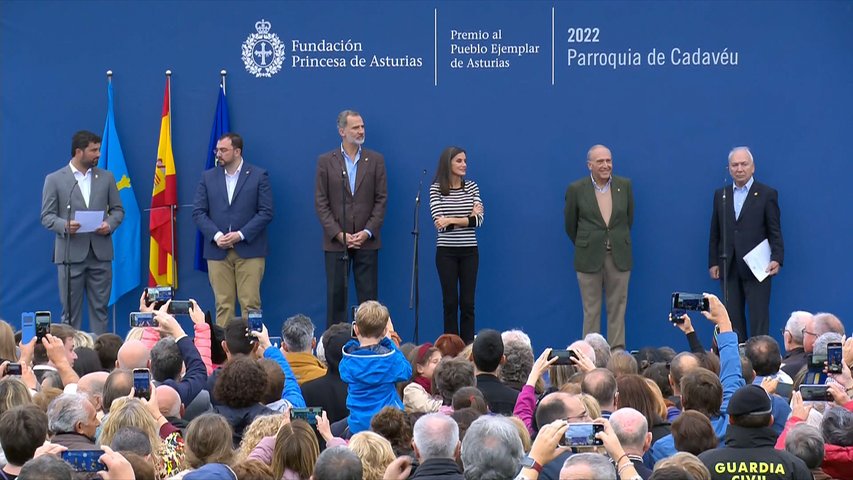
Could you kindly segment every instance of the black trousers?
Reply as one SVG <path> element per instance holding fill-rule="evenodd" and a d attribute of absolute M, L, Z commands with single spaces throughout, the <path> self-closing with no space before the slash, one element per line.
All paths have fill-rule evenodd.
<path fill-rule="evenodd" d="M 344 272 L 351 268 L 356 291 L 357 300 L 359 304 L 365 301 L 378 299 L 378 250 L 350 249 L 348 265 L 341 258 L 344 252 L 325 251 L 325 261 L 327 284 L 327 328 L 336 323 L 348 321 L 347 308 L 348 299 L 345 295 Z"/>
<path fill-rule="evenodd" d="M 436 254 L 436 265 L 441 285 L 443 301 L 444 333 L 458 334 L 467 344 L 473 341 L 475 332 L 475 294 L 479 257 L 477 247 L 437 247 Z M 461 315 L 457 318 L 459 311 Z"/>
<path fill-rule="evenodd" d="M 769 331 L 770 317 L 769 308 L 772 277 L 767 277 L 763 282 L 759 282 L 750 272 L 746 277 L 738 270 L 737 265 L 733 265 L 728 273 L 728 302 L 726 306 L 733 328 L 738 334 L 739 342 L 744 342 L 750 337 L 760 335 L 767 335 Z M 748 304 L 749 316 L 749 332 L 747 332 L 745 311 Z"/>

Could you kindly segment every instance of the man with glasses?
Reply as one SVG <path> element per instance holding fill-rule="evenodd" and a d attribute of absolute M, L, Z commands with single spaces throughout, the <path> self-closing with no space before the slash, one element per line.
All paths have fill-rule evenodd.
<path fill-rule="evenodd" d="M 242 155 L 243 141 L 241 136 L 235 133 L 224 133 L 217 143 L 215 153 L 218 167 L 203 172 L 194 200 L 193 219 L 204 237 L 204 257 L 208 263 L 209 280 L 215 295 L 217 324 L 224 327 L 235 315 L 235 300 L 239 298 L 242 316 L 246 317 L 249 310 L 261 309 L 260 284 L 263 277 L 266 256 L 268 252 L 267 227 L 273 216 L 273 198 L 267 171 L 244 161 Z"/>
<path fill-rule="evenodd" d="M 556 392 L 547 395 L 540 401 L 535 413 L 536 425 L 540 428 L 557 420 L 564 420 L 570 423 L 584 423 L 592 421 L 580 397 L 562 392 Z M 543 465 L 539 476 L 539 480 L 557 480 L 560 476 L 560 471 L 566 460 L 574 453 L 570 450 L 566 450 L 550 462 Z"/>

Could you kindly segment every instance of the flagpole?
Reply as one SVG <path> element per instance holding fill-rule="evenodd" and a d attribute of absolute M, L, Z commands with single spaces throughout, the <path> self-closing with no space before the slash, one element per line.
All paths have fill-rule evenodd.
<path fill-rule="evenodd" d="M 114 303 L 112 307 L 112 333 L 116 333 L 116 304 Z M 107 70 L 106 75 L 107 75 L 108 85 L 111 85 L 112 80 L 113 72 L 112 70 Z"/>
<path fill-rule="evenodd" d="M 226 89 L 226 78 L 227 72 L 224 68 L 220 71 L 221 79 L 221 83 L 223 91 L 223 93 L 227 94 Z"/>
<path fill-rule="evenodd" d="M 173 289 L 177 290 L 177 275 L 175 257 L 176 253 L 175 230 L 176 205 L 170 205 L 170 218 L 171 240 L 171 266 L 172 274 L 171 285 Z M 165 74 L 168 87 L 169 96 L 168 100 L 169 106 L 169 136 L 171 142 L 172 134 L 172 118 L 171 89 L 171 70 L 166 70 Z"/>

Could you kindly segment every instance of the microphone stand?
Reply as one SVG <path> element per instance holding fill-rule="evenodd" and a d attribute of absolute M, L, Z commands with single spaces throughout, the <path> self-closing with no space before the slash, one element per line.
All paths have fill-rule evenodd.
<path fill-rule="evenodd" d="M 340 258 L 343 264 L 343 295 L 344 299 L 345 315 L 347 315 L 347 306 L 349 301 L 348 292 L 348 288 L 349 258 L 347 240 L 347 226 L 346 207 L 347 197 L 346 197 L 349 185 L 347 175 L 346 166 L 345 164 L 342 173 L 342 180 L 341 184 L 342 192 L 342 205 L 343 239 L 344 247 L 343 254 Z M 355 321 L 354 317 L 351 321 Z"/>
<path fill-rule="evenodd" d="M 419 182 L 414 208 L 413 219 L 413 229 L 411 233 L 413 237 L 412 273 L 411 282 L 409 309 L 414 309 L 414 317 L 413 340 L 415 344 L 419 343 L 418 336 L 419 338 L 419 208 L 423 177 L 427 173 L 424 169 Z"/>
<path fill-rule="evenodd" d="M 79 186 L 79 182 L 75 180 L 69 192 L 66 207 L 67 214 L 65 238 L 64 259 L 63 263 L 65 275 L 65 315 L 61 322 L 67 325 L 71 325 L 71 291 L 71 273 L 70 250 L 71 236 L 69 223 L 72 219 L 71 199 L 74 189 Z"/>
<path fill-rule="evenodd" d="M 726 188 L 727 188 L 728 183 L 724 178 L 724 185 L 722 191 L 722 205 L 723 219 L 721 223 L 721 240 L 723 247 L 720 256 L 722 263 L 721 272 L 723 295 L 723 303 L 728 309 L 729 305 L 728 273 L 727 234 L 727 223 L 728 217 Z"/>

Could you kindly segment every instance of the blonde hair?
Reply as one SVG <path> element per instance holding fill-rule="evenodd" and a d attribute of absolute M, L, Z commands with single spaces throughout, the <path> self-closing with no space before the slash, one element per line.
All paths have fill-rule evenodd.
<path fill-rule="evenodd" d="M 466 345 L 459 353 L 455 358 L 465 360 L 473 363 L 472 356 L 473 346 L 473 342 Z"/>
<path fill-rule="evenodd" d="M 0 382 L 0 414 L 1 414 L 12 408 L 34 403 L 29 390 L 25 384 L 20 379 L 13 377 L 5 377 Z"/>
<path fill-rule="evenodd" d="M 687 472 L 696 480 L 711 480 L 710 471 L 698 457 L 688 452 L 680 452 L 659 461 L 655 465 L 654 470 L 667 467 L 673 467 L 681 469 Z"/>
<path fill-rule="evenodd" d="M 159 429 L 153 417 L 142 402 L 138 398 L 119 397 L 114 400 L 110 408 L 110 412 L 103 424 L 101 433 L 98 439 L 99 445 L 110 445 L 117 432 L 122 428 L 130 426 L 140 429 L 148 436 L 151 446 L 151 454 L 154 458 L 155 464 L 159 465 L 161 460 L 161 451 L 163 443 L 159 435 Z"/>
<path fill-rule="evenodd" d="M 393 450 L 389 441 L 383 437 L 371 431 L 362 431 L 353 436 L 350 440 L 349 447 L 360 459 L 363 467 L 363 480 L 381 480 L 387 467 L 395 458 Z"/>
<path fill-rule="evenodd" d="M 140 327 L 132 327 L 128 332 L 125 338 L 124 342 L 126 343 L 132 340 L 137 340 L 141 341 L 143 336 L 144 329 Z"/>
<path fill-rule="evenodd" d="M 0 361 L 7 360 L 13 362 L 17 361 L 18 357 L 16 348 L 14 331 L 8 323 L 0 319 Z"/>
<path fill-rule="evenodd" d="M 584 405 L 588 415 L 592 419 L 596 419 L 601 417 L 601 410 L 600 406 L 598 402 L 595 398 L 590 395 L 585 393 L 578 394 L 578 396 Z"/>
<path fill-rule="evenodd" d="M 84 347 L 87 348 L 94 349 L 94 342 L 92 338 L 88 333 L 78 330 L 76 330 L 73 336 L 74 348 L 80 348 Z"/>
<path fill-rule="evenodd" d="M 387 307 L 374 300 L 368 300 L 359 305 L 355 315 L 356 326 L 361 336 L 369 338 L 380 338 L 384 336 L 390 321 L 390 315 Z"/>
<path fill-rule="evenodd" d="M 524 452 L 530 452 L 532 445 L 532 440 L 529 432 L 526 426 L 523 421 L 519 418 L 515 416 L 507 417 L 507 419 L 515 426 L 521 440 Z"/>
<path fill-rule="evenodd" d="M 254 421 L 244 430 L 238 452 L 236 453 L 235 462 L 240 462 L 248 458 L 249 455 L 265 436 L 275 436 L 282 425 L 288 419 L 282 414 L 274 414 L 272 415 L 264 415 L 256 417 Z"/>
<path fill-rule="evenodd" d="M 649 378 L 644 378 L 649 385 L 652 391 L 658 414 L 662 420 L 667 419 L 667 407 L 660 388 L 655 381 Z M 652 426 L 650 424 L 649 428 L 650 430 Z"/>

